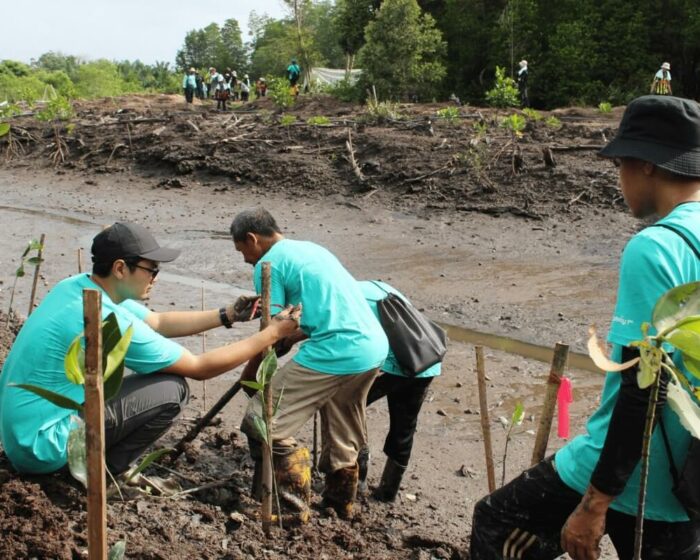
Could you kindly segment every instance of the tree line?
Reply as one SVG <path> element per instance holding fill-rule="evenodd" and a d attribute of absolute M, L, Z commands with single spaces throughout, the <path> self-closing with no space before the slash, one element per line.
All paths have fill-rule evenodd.
<path fill-rule="evenodd" d="M 466 0 L 283 0 L 288 9 L 284 17 L 277 19 L 253 12 L 250 16 L 247 42 L 237 20 L 231 19 L 189 31 L 175 57 L 175 68 L 164 62 L 149 65 L 136 61 L 85 61 L 55 52 L 46 53 L 28 65 L 11 61 L 0 62 L 0 100 L 39 99 L 48 85 L 65 97 L 96 97 L 143 91 L 179 92 L 182 71 L 190 67 L 205 71 L 210 66 L 249 74 L 252 79 L 262 76 L 283 76 L 291 58 L 298 58 L 304 71 L 312 67 L 362 68 L 362 78 L 356 87 L 343 84 L 333 92 L 344 98 L 362 100 L 373 88 L 381 100 L 446 100 L 452 93 L 473 104 L 485 103 L 485 93 L 493 87 L 496 66 L 505 67 L 507 75 L 514 75 L 520 59 L 529 60 L 530 100 L 534 107 L 547 108 L 577 104 L 596 105 L 602 101 L 620 105 L 648 91 L 653 75 L 664 61 L 670 62 L 674 94 L 692 98 L 700 98 L 700 8 L 695 0 Z"/>

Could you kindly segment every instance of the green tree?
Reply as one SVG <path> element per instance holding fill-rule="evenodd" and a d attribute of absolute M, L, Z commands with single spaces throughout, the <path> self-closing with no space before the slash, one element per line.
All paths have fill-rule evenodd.
<path fill-rule="evenodd" d="M 415 94 L 423 99 L 428 99 L 435 94 L 446 73 L 443 57 L 446 46 L 432 16 L 423 13 L 415 0 L 384 0 L 374 20 L 369 23 L 366 30 L 366 43 L 359 52 L 359 60 L 363 71 L 361 83 L 365 86 L 375 86 L 378 94 L 381 98 L 404 99 Z"/>
<path fill-rule="evenodd" d="M 380 0 L 338 0 L 336 6 L 334 26 L 338 42 L 347 58 L 346 69 L 351 70 L 354 65 L 354 58 L 365 43 L 365 29 L 379 7 Z"/>
<path fill-rule="evenodd" d="M 76 84 L 76 92 L 79 97 L 90 98 L 99 97 L 114 96 L 122 94 L 128 89 L 119 72 L 117 65 L 107 60 L 100 60 L 83 64 L 77 69 Z"/>

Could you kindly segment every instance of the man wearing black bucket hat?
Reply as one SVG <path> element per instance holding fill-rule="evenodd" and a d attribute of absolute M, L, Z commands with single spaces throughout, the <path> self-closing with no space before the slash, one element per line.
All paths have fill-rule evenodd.
<path fill-rule="evenodd" d="M 599 542 L 607 532 L 621 559 L 632 559 L 639 486 L 641 448 L 649 391 L 638 388 L 636 365 L 620 373 L 608 373 L 598 408 L 587 423 L 585 433 L 502 488 L 481 500 L 475 507 L 471 543 L 471 560 L 510 558 L 552 559 L 567 551 L 574 560 L 591 560 L 600 557 Z M 616 137 L 599 153 L 619 166 L 619 182 L 624 198 L 634 217 L 658 216 L 658 222 L 635 235 L 628 243 L 622 255 L 616 307 L 608 335 L 615 361 L 624 362 L 639 355 L 629 344 L 640 337 L 642 323 L 650 321 L 654 305 L 660 296 L 677 285 L 700 280 L 700 107 L 693 101 L 673 97 L 645 96 L 632 101 L 625 111 Z M 692 436 L 666 406 L 664 384 L 656 417 L 661 416 L 668 444 L 657 426 L 652 437 L 643 537 L 642 558 L 697 559 L 700 553 L 700 522 L 691 519 L 672 491 L 673 481 L 670 465 L 683 466 Z M 700 466 L 696 476 L 700 483 Z"/>
<path fill-rule="evenodd" d="M 298 326 L 299 309 L 286 310 L 266 329 L 243 341 L 235 342 L 199 355 L 194 355 L 170 338 L 189 335 L 252 318 L 254 298 L 241 298 L 234 304 L 207 311 L 153 313 L 137 301 L 146 298 L 155 284 L 160 262 L 170 262 L 180 254 L 179 250 L 161 247 L 146 228 L 134 223 L 116 223 L 97 234 L 92 245 L 93 274 L 79 274 L 58 283 L 25 322 L 12 347 L 0 375 L 0 440 L 11 463 L 22 472 L 49 473 L 66 465 L 68 436 L 71 429 L 71 411 L 60 408 L 13 384 L 33 384 L 60 393 L 80 403 L 84 401 L 83 388 L 70 382 L 64 373 L 64 359 L 71 342 L 83 332 L 83 288 L 101 291 L 103 318 L 114 312 L 122 334 L 131 325 L 133 334 L 125 359 L 126 367 L 134 373 L 125 376 L 120 392 L 105 405 L 106 464 L 113 474 L 123 473 L 157 439 L 166 431 L 187 403 L 189 391 L 185 378 L 204 380 L 228 371 L 257 355 L 266 347 L 295 331 Z"/>

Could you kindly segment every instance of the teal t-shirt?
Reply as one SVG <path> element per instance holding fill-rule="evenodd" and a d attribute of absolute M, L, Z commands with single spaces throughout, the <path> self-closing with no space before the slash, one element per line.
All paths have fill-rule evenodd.
<path fill-rule="evenodd" d="M 69 382 L 65 375 L 64 358 L 71 342 L 84 330 L 82 292 L 83 288 L 98 289 L 102 292 L 102 314 L 104 318 L 114 311 L 122 333 L 133 324 L 133 336 L 125 359 L 126 367 L 140 374 L 147 374 L 169 367 L 181 357 L 183 349 L 179 344 L 158 334 L 143 321 L 150 311 L 138 302 L 128 300 L 117 305 L 85 273 L 62 280 L 51 290 L 23 325 L 8 355 L 0 376 L 0 440 L 11 463 L 19 472 L 44 473 L 55 471 L 67 463 L 66 449 L 73 411 L 58 407 L 24 389 L 8 386 L 12 384 L 33 384 L 62 394 L 80 403 L 84 403 L 84 387 Z"/>
<path fill-rule="evenodd" d="M 274 244 L 254 267 L 254 286 L 257 293 L 261 294 L 261 271 L 263 262 L 271 262 L 271 293 L 272 315 L 276 314 L 288 305 L 302 303 L 303 307 L 300 327 L 309 338 L 301 346 L 293 360 L 302 366 L 322 373 L 343 375 L 361 373 L 380 366 L 388 353 L 388 342 L 381 326 L 366 302 L 356 281 L 332 253 L 320 246 L 311 242 L 283 239 Z"/>
<path fill-rule="evenodd" d="M 612 359 L 620 361 L 622 347 L 641 338 L 641 324 L 650 321 L 655 303 L 662 294 L 680 284 L 700 280 L 700 263 L 685 241 L 674 232 L 660 227 L 649 227 L 638 233 L 629 241 L 622 255 L 617 302 L 607 341 L 613 345 Z M 568 486 L 582 493 L 587 488 L 604 444 L 610 419 L 616 402 L 621 382 L 620 373 L 607 373 L 599 407 L 588 421 L 585 434 L 577 437 L 556 454 L 557 471 Z M 652 437 L 645 518 L 660 521 L 687 521 L 687 513 L 671 492 L 672 484 L 668 458 L 661 433 L 657 426 Z M 666 223 L 683 232 L 696 247 L 700 248 L 700 204 L 690 203 L 677 206 L 673 211 L 657 223 Z M 684 464 L 691 435 L 681 425 L 676 415 L 666 405 L 663 415 L 663 420 L 671 446 L 675 464 L 679 468 Z M 640 467 L 638 463 L 622 493 L 611 505 L 612 509 L 634 516 L 637 512 Z M 687 371 L 688 378 L 695 379 Z"/>
<path fill-rule="evenodd" d="M 360 281 L 358 283 L 367 302 L 379 322 L 379 313 L 377 305 L 377 301 L 384 299 L 387 295 L 387 292 L 393 293 L 409 303 L 408 299 L 396 289 L 386 283 L 378 281 Z M 440 375 L 441 371 L 441 363 L 436 364 L 421 372 L 414 376 L 409 376 L 404 373 L 402 368 L 397 361 L 395 356 L 390 348 L 384 362 L 380 368 L 383 372 L 404 377 L 421 378 L 434 377 Z"/>

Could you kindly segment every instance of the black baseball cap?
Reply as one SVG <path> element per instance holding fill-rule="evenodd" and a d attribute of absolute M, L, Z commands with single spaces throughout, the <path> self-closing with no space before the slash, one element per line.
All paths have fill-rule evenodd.
<path fill-rule="evenodd" d="M 627 107 L 621 121 L 616 137 L 612 140 L 599 152 L 600 156 L 611 158 L 622 158 L 627 157 L 646 161 L 677 175 L 689 177 L 700 177 L 700 105 L 695 101 L 671 96 L 647 95 L 633 100 Z"/>
<path fill-rule="evenodd" d="M 150 232 L 144 227 L 136 223 L 118 222 L 102 231 L 94 237 L 91 250 L 93 263 L 112 263 L 118 259 L 141 258 L 159 262 L 171 262 L 180 255 L 180 249 L 165 248 L 161 247 Z"/>

